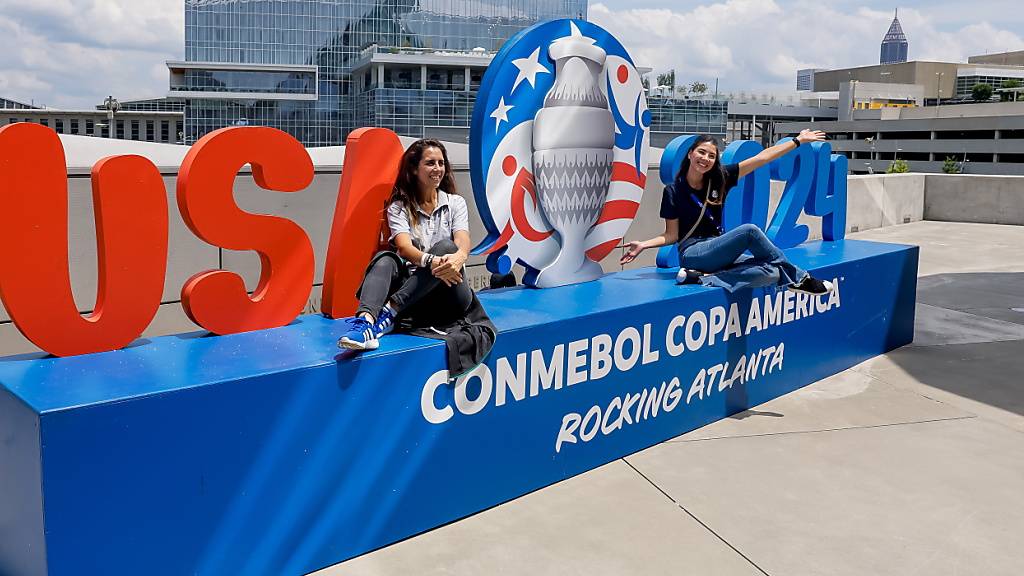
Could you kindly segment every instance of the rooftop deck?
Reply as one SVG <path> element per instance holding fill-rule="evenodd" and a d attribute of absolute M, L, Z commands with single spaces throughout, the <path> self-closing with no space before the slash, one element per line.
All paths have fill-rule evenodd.
<path fill-rule="evenodd" d="M 317 576 L 414 574 L 421 575 L 723 575 L 1018 574 L 1024 559 L 1018 536 L 1024 532 L 1024 311 L 1024 227 L 926 221 L 852 234 L 851 238 L 921 245 L 916 342 L 788 395 L 485 512 L 319 572 Z"/>

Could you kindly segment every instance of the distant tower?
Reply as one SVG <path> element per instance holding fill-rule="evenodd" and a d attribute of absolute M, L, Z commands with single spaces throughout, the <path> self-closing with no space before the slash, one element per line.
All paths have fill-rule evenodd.
<path fill-rule="evenodd" d="M 908 42 L 898 18 L 898 8 L 893 20 L 881 44 L 880 59 L 880 64 L 889 64 L 906 62 L 908 54 Z"/>

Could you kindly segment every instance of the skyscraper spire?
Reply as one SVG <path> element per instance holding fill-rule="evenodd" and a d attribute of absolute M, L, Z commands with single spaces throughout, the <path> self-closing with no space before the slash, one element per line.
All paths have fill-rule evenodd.
<path fill-rule="evenodd" d="M 880 59 L 880 64 L 886 64 L 906 62 L 907 58 L 909 45 L 898 18 L 898 8 L 896 8 L 894 18 L 881 44 Z"/>

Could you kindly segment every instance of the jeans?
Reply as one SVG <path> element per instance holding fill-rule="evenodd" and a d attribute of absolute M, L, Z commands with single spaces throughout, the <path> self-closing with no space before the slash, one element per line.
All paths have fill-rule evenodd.
<path fill-rule="evenodd" d="M 472 302 L 472 291 L 465 279 L 450 287 L 432 274 L 429 268 L 419 267 L 412 275 L 407 275 L 395 257 L 377 258 L 367 272 L 359 292 L 360 304 L 356 314 L 370 314 L 375 320 L 389 297 L 398 316 L 411 319 L 414 325 L 428 326 L 435 325 L 446 325 L 463 316 Z M 450 240 L 442 240 L 429 249 L 428 253 L 438 256 L 455 253 L 459 248 Z"/>
<path fill-rule="evenodd" d="M 790 263 L 782 251 L 771 242 L 759 227 L 751 224 L 744 224 L 717 237 L 687 240 L 679 245 L 681 265 L 707 274 L 702 281 L 705 285 L 719 286 L 731 291 L 743 288 L 753 288 L 771 285 L 786 286 L 800 282 L 807 276 L 807 272 Z M 748 250 L 752 257 L 743 257 Z"/>

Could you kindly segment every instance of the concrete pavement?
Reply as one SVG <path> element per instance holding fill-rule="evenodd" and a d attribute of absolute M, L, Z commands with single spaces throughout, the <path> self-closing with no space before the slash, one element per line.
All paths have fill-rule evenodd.
<path fill-rule="evenodd" d="M 321 576 L 364 575 L 759 575 L 782 576 L 896 574 L 904 575 L 1019 574 L 1024 558 L 1019 542 L 1024 530 L 1024 260 L 1024 227 L 925 221 L 853 234 L 854 238 L 921 245 L 916 342 L 773 401 L 503 505 L 317 573 Z"/>

